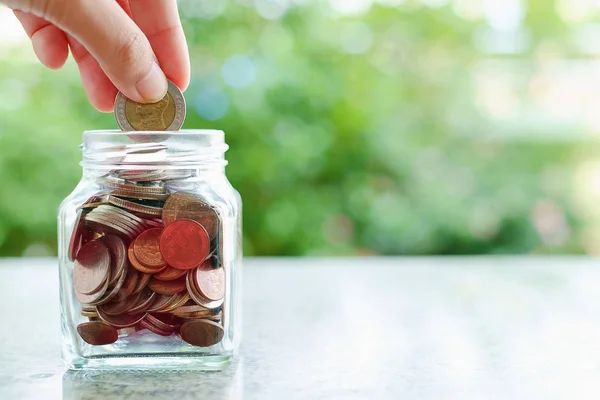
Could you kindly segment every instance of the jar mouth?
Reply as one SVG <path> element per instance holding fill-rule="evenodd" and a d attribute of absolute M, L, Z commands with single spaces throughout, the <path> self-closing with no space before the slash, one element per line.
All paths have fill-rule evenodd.
<path fill-rule="evenodd" d="M 223 157 L 228 148 L 224 140 L 224 132 L 219 130 L 146 131 L 94 130 L 83 132 L 83 142 L 80 148 L 83 154 L 82 166 L 100 168 L 105 167 L 111 169 L 125 167 L 132 169 L 158 166 L 165 168 L 222 167 L 227 163 Z"/>

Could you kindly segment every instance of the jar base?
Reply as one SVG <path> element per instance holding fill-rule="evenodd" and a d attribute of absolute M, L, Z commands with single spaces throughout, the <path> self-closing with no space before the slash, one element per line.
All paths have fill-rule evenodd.
<path fill-rule="evenodd" d="M 147 354 L 120 356 L 110 356 L 76 357 L 70 360 L 62 360 L 68 368 L 72 370 L 80 370 L 84 369 L 99 370 L 123 370 L 140 371 L 163 370 L 183 370 L 206 371 L 220 371 L 226 369 L 233 359 L 233 355 L 192 355 L 188 356 L 180 354 L 162 354 Z"/>

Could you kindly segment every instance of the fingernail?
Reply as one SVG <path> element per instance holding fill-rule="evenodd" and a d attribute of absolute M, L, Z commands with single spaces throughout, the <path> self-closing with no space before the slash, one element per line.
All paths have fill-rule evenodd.
<path fill-rule="evenodd" d="M 156 102 L 162 99 L 166 94 L 168 87 L 166 78 L 163 72 L 157 63 L 153 61 L 151 69 L 147 76 L 137 83 L 136 87 L 138 92 L 142 97 L 145 100 L 149 102 Z"/>

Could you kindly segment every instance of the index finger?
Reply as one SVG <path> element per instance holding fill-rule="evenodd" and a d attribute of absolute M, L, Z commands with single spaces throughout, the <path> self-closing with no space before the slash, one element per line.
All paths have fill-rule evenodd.
<path fill-rule="evenodd" d="M 132 18 L 148 39 L 163 71 L 167 77 L 183 90 L 189 85 L 190 77 L 190 64 L 188 48 L 178 11 L 176 0 L 129 0 Z"/>

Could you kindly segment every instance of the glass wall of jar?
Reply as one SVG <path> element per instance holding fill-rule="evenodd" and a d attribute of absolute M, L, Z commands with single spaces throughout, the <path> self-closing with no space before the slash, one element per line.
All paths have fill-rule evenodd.
<path fill-rule="evenodd" d="M 69 368 L 180 369 L 218 370 L 224 368 L 236 354 L 241 334 L 241 198 L 226 178 L 224 153 L 227 149 L 222 131 L 200 130 L 172 132 L 138 132 L 92 131 L 83 134 L 82 180 L 60 206 L 58 222 L 63 360 Z"/>

